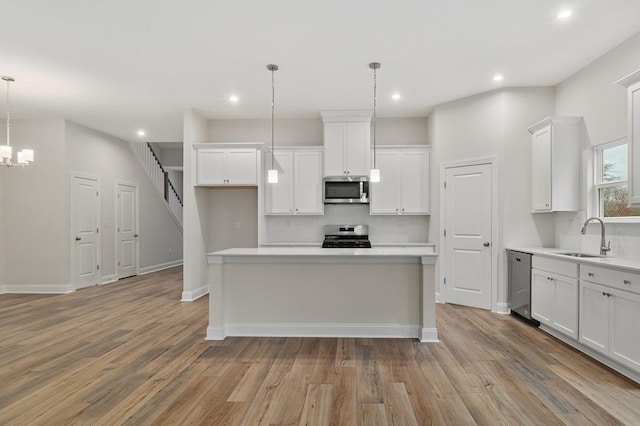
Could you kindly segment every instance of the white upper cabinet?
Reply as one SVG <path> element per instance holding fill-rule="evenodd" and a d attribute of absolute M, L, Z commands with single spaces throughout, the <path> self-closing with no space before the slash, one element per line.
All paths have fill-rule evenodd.
<path fill-rule="evenodd" d="M 258 174 L 259 144 L 194 144 L 194 177 L 195 185 L 204 185 L 213 186 L 222 185 L 253 186 L 258 184 Z"/>
<path fill-rule="evenodd" d="M 577 211 L 579 206 L 579 173 L 580 167 L 579 130 L 582 117 L 549 117 L 531 126 L 528 130 L 532 135 L 532 212 Z"/>
<path fill-rule="evenodd" d="M 367 111 L 321 111 L 323 119 L 324 143 L 324 176 L 368 175 L 370 166 L 369 150 L 370 142 L 371 112 Z"/>
<path fill-rule="evenodd" d="M 278 172 L 278 183 L 272 184 L 266 184 L 266 213 L 272 215 L 323 215 L 322 186 L 322 148 L 316 148 L 292 148 L 288 149 L 276 149 L 274 157 L 274 165 Z M 266 157 L 266 161 L 270 168 L 270 153 Z"/>
<path fill-rule="evenodd" d="M 628 196 L 629 203 L 635 205 L 640 205 L 640 173 L 634 173 L 634 168 L 640 168 L 640 69 L 615 83 L 622 85 L 627 88 L 628 94 L 628 113 L 627 126 L 628 148 Z"/>
<path fill-rule="evenodd" d="M 370 182 L 371 195 L 370 210 L 371 215 L 422 214 L 429 214 L 430 152 L 428 148 L 420 147 L 403 148 L 397 147 L 378 147 L 376 155 L 376 166 L 380 170 L 381 178 L 380 182 Z"/>

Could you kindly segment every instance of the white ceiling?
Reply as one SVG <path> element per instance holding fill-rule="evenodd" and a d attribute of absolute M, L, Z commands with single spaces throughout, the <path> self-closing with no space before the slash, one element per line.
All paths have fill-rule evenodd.
<path fill-rule="evenodd" d="M 373 76 L 368 62 L 381 61 L 382 67 L 378 72 L 378 115 L 382 117 L 425 117 L 434 105 L 502 86 L 534 86 L 555 85 L 640 30 L 640 0 L 279 0 L 113 0 L 105 1 L 69 0 L 22 0 L 3 2 L 0 32 L 0 73 L 17 79 L 12 88 L 12 110 L 16 118 L 63 117 L 127 140 L 135 140 L 137 128 L 147 129 L 146 141 L 182 141 L 182 110 L 193 107 L 209 118 L 270 118 L 271 76 L 265 65 L 273 62 L 281 67 L 276 73 L 276 118 L 316 118 L 320 109 L 371 109 Z M 574 16 L 563 23 L 556 19 L 559 10 L 572 8 Z M 502 84 L 491 81 L 495 72 L 505 75 Z M 395 90 L 403 95 L 397 103 L 389 97 Z M 227 101 L 231 93 L 240 96 L 237 105 Z"/>

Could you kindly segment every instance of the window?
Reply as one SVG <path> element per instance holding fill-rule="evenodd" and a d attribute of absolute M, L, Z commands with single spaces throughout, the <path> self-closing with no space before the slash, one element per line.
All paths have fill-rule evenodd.
<path fill-rule="evenodd" d="M 640 220 L 640 207 L 628 207 L 627 178 L 627 161 L 628 151 L 626 138 L 622 138 L 609 143 L 595 147 L 595 176 L 596 212 L 598 216 L 611 218 L 614 217 L 636 217 Z"/>

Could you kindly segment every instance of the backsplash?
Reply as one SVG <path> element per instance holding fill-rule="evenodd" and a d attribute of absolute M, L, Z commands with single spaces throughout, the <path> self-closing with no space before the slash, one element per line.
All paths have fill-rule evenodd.
<path fill-rule="evenodd" d="M 327 224 L 365 224 L 369 225 L 370 240 L 374 243 L 426 243 L 428 239 L 428 216 L 412 216 L 408 215 L 390 216 L 369 215 L 369 205 L 325 205 L 324 216 L 265 216 L 265 234 L 264 243 L 319 243 L 324 239 L 323 226 Z"/>
<path fill-rule="evenodd" d="M 576 213 L 556 213 L 555 227 L 556 235 L 555 246 L 559 248 L 596 253 L 599 252 L 601 236 L 600 224 L 596 221 L 590 223 L 587 228 L 587 235 L 582 235 L 580 231 L 584 222 L 587 218 L 586 211 L 580 211 Z M 611 252 L 607 255 L 622 257 L 640 258 L 640 223 L 605 223 L 606 235 L 606 242 L 611 241 Z"/>

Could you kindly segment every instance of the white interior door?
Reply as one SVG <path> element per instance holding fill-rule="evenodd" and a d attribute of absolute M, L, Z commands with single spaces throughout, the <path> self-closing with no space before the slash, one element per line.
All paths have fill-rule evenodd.
<path fill-rule="evenodd" d="M 445 172 L 446 183 L 445 196 L 445 257 L 445 288 L 446 302 L 487 309 L 491 309 L 492 267 L 492 164 L 482 164 L 447 168 Z"/>
<path fill-rule="evenodd" d="M 71 179 L 71 229 L 73 241 L 72 274 L 73 283 L 76 289 L 92 286 L 98 284 L 99 266 L 98 254 L 99 250 L 99 213 L 100 209 L 99 196 L 99 182 L 97 178 L 73 175 Z"/>
<path fill-rule="evenodd" d="M 138 275 L 138 204 L 137 185 L 124 183 L 116 183 L 116 219 L 117 223 L 116 232 L 116 243 L 117 275 L 118 279 Z"/>

